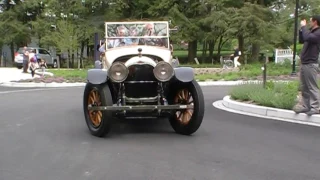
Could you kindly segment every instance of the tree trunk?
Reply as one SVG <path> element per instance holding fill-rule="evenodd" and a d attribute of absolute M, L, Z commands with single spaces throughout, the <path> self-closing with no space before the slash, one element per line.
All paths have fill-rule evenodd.
<path fill-rule="evenodd" d="M 0 48 L 0 67 L 2 67 L 2 48 Z M 4 45 L 0 44 L 1 47 Z"/>
<path fill-rule="evenodd" d="M 220 36 L 219 39 L 218 47 L 217 52 L 217 58 L 220 59 L 222 47 L 223 45 L 223 36 Z"/>
<path fill-rule="evenodd" d="M 80 69 L 80 61 L 79 52 L 79 48 L 77 48 L 77 57 L 76 55 L 77 59 L 76 57 L 77 61 L 77 68 Z"/>
<path fill-rule="evenodd" d="M 212 60 L 213 58 L 213 54 L 214 50 L 215 42 L 214 40 L 210 40 L 208 43 L 209 49 L 209 59 Z"/>
<path fill-rule="evenodd" d="M 188 62 L 194 62 L 194 58 L 197 57 L 197 40 L 195 40 L 193 41 L 188 43 Z"/>
<path fill-rule="evenodd" d="M 14 46 L 14 42 L 11 42 L 10 45 L 11 55 L 12 59 L 11 60 L 13 64 L 14 62 L 14 57 L 15 51 Z"/>
<path fill-rule="evenodd" d="M 86 43 L 86 49 L 87 53 L 86 51 L 87 55 L 87 59 L 90 59 L 90 55 L 89 52 L 90 54 L 89 47 L 89 40 L 87 40 Z"/>
<path fill-rule="evenodd" d="M 242 52 L 244 49 L 244 37 L 241 35 L 239 35 L 238 38 L 238 42 L 239 50 Z"/>
<path fill-rule="evenodd" d="M 206 59 L 207 49 L 207 42 L 205 39 L 203 43 L 202 53 L 202 57 L 201 62 L 204 63 L 205 63 Z"/>
<path fill-rule="evenodd" d="M 70 51 L 73 53 L 71 53 L 72 61 L 72 68 L 76 67 L 75 66 L 75 59 L 74 52 L 75 54 L 74 50 Z"/>
<path fill-rule="evenodd" d="M 244 56 L 243 57 L 244 53 L 244 39 L 243 35 L 239 34 L 241 35 L 238 35 L 238 45 L 239 49 L 241 52 L 241 56 L 240 56 L 238 61 L 242 61 Z"/>
<path fill-rule="evenodd" d="M 260 45 L 256 43 L 252 44 L 252 45 L 251 60 L 250 58 L 251 62 L 255 61 L 259 61 L 259 55 L 260 49 Z"/>
<path fill-rule="evenodd" d="M 83 63 L 83 55 L 84 51 L 85 41 L 83 41 L 81 42 L 81 46 L 80 59 L 80 68 L 84 68 Z"/>
<path fill-rule="evenodd" d="M 42 47 L 42 41 L 40 40 L 42 40 L 41 36 L 38 36 L 38 46 L 41 47 Z"/>
<path fill-rule="evenodd" d="M 70 62 L 71 58 L 70 54 L 70 50 L 68 48 L 68 54 L 67 67 L 69 70 L 70 66 Z"/>

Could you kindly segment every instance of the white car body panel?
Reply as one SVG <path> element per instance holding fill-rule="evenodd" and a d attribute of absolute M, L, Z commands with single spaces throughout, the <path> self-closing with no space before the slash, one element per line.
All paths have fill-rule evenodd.
<path fill-rule="evenodd" d="M 157 63 L 152 59 L 148 57 L 144 56 L 138 57 L 140 56 L 136 56 L 131 58 L 127 61 L 126 61 L 125 65 L 128 67 L 132 65 L 139 64 L 147 64 L 152 66 L 155 67 Z"/>
<path fill-rule="evenodd" d="M 107 63 L 110 64 L 111 64 L 115 61 L 114 60 L 122 56 L 131 55 L 137 54 L 137 57 L 139 54 L 138 49 L 140 48 L 142 49 L 141 54 L 142 56 L 147 55 L 151 55 L 156 56 L 162 59 L 162 60 L 171 64 L 172 57 L 171 52 L 168 48 L 157 47 L 155 46 L 135 45 L 137 46 L 127 46 L 108 49 L 107 50 L 105 54 Z M 155 61 L 149 58 L 145 57 L 143 59 L 148 62 L 151 63 L 150 60 Z"/>
<path fill-rule="evenodd" d="M 14 60 L 16 64 L 17 63 L 23 63 L 23 58 L 22 54 L 17 54 L 19 55 L 15 56 Z"/>

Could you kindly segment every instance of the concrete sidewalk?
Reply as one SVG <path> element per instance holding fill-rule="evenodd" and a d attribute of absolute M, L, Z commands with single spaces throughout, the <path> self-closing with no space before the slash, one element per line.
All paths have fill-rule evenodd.
<path fill-rule="evenodd" d="M 28 79 L 32 79 L 31 73 L 22 73 L 23 70 L 22 69 L 12 68 L 0 68 L 0 83 L 9 82 L 15 80 Z M 37 75 L 36 75 L 33 77 L 41 77 Z"/>
<path fill-rule="evenodd" d="M 310 116 L 308 116 L 304 113 L 298 114 L 291 110 L 287 110 L 283 109 L 267 107 L 258 105 L 243 103 L 245 102 L 239 102 L 231 99 L 230 96 L 226 96 L 222 99 L 224 100 L 217 101 L 213 103 L 213 106 L 219 109 L 235 113 L 240 114 L 268 119 L 284 121 L 294 123 L 309 125 L 316 126 L 320 127 L 320 116 L 319 114 Z"/>

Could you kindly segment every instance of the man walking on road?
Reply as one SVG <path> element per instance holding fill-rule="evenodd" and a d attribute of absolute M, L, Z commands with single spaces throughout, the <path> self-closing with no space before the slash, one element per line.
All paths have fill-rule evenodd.
<path fill-rule="evenodd" d="M 317 77 L 319 65 L 318 60 L 320 49 L 320 26 L 319 28 L 320 22 L 320 16 L 313 16 L 310 20 L 310 25 L 311 27 L 309 31 L 306 26 L 306 20 L 301 20 L 301 28 L 299 34 L 299 42 L 303 44 L 303 48 L 300 55 L 301 59 L 300 75 L 301 84 L 302 100 L 302 107 L 298 108 L 298 104 L 293 110 L 297 113 L 305 113 L 308 115 L 319 114 L 319 102 L 320 104 L 319 88 L 317 84 Z"/>

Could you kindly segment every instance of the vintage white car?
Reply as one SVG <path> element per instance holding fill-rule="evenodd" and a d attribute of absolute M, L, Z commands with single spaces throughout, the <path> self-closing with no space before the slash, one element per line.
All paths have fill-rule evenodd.
<path fill-rule="evenodd" d="M 172 47 L 169 41 L 169 23 L 165 21 L 144 21 L 142 22 L 105 22 L 105 44 L 99 48 L 104 52 L 101 60 L 102 66 L 98 68 L 89 69 L 87 73 L 87 83 L 84 91 L 83 104 L 85 120 L 92 135 L 100 137 L 104 136 L 110 132 L 113 121 L 117 118 L 156 118 L 163 117 L 168 118 L 172 127 L 177 134 L 190 135 L 197 131 L 201 124 L 204 114 L 204 99 L 202 89 L 194 78 L 194 70 L 190 67 L 183 67 L 177 66 L 176 61 L 172 55 Z"/>

